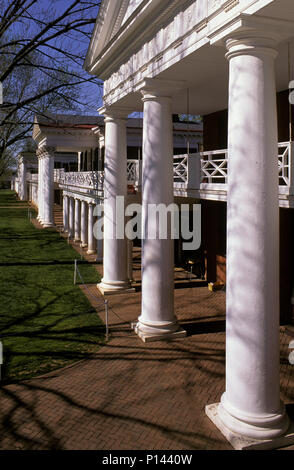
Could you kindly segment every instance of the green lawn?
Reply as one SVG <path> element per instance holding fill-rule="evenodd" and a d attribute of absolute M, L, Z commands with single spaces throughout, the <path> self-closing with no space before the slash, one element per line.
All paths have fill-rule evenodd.
<path fill-rule="evenodd" d="M 2 383 L 32 377 L 81 359 L 98 350 L 99 346 L 104 340 L 104 327 L 97 314 L 78 286 L 73 284 L 74 259 L 79 259 L 78 253 L 56 232 L 51 229 L 37 230 L 28 219 L 28 211 L 24 204 L 17 200 L 14 192 L 0 189 L 0 337 L 3 347 Z M 94 267 L 85 262 L 79 262 L 79 268 L 86 283 L 96 283 L 100 280 Z"/>

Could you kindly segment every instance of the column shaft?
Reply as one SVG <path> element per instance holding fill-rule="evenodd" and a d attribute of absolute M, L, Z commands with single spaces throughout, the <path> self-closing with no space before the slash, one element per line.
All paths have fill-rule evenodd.
<path fill-rule="evenodd" d="M 69 237 L 72 238 L 74 237 L 74 224 L 75 214 L 74 201 L 75 201 L 73 197 L 69 197 Z"/>
<path fill-rule="evenodd" d="M 107 115 L 105 122 L 105 161 L 104 184 L 104 273 L 102 281 L 99 287 L 104 292 L 112 292 L 128 289 L 130 285 L 127 273 L 127 248 L 126 239 L 124 235 L 124 210 L 127 193 L 127 186 L 126 123 L 126 119 L 124 118 Z M 116 216 L 122 221 L 121 233 L 119 235 L 115 232 L 118 226 L 116 222 Z M 117 196 L 121 196 L 122 207 L 117 210 Z"/>
<path fill-rule="evenodd" d="M 74 240 L 77 241 L 75 242 L 80 241 L 81 231 L 81 207 L 80 200 L 76 198 L 75 201 L 75 208 L 74 227 Z"/>
<path fill-rule="evenodd" d="M 82 247 L 86 247 L 88 243 L 88 205 L 86 201 L 81 201 L 81 245 Z"/>
<path fill-rule="evenodd" d="M 87 253 L 90 254 L 94 254 L 95 252 L 95 247 L 94 228 L 94 219 L 93 212 L 94 208 L 93 204 L 90 203 L 88 206 L 88 249 Z"/>
<path fill-rule="evenodd" d="M 258 38 L 231 39 L 227 41 L 228 55 L 230 62 L 228 147 L 229 170 L 228 177 L 227 214 L 226 358 L 226 391 L 223 395 L 218 411 L 222 422 L 231 430 L 252 438 L 270 438 L 280 435 L 287 429 L 288 421 L 280 401 L 279 378 L 279 217 L 278 192 L 277 135 L 276 100 L 274 61 L 276 53 L 273 47 L 274 40 L 264 37 Z"/>
<path fill-rule="evenodd" d="M 20 200 L 25 201 L 27 198 L 27 185 L 26 176 L 27 166 L 24 160 L 22 158 L 22 162 L 21 160 L 19 170 L 20 183 L 20 187 L 19 196 Z"/>
<path fill-rule="evenodd" d="M 66 195 L 64 195 L 63 198 L 63 228 L 64 232 L 67 232 L 69 228 L 69 197 Z"/>
<path fill-rule="evenodd" d="M 43 222 L 44 227 L 50 227 L 54 226 L 54 211 L 53 213 L 54 207 L 54 153 L 49 151 L 44 154 L 43 159 L 43 199 L 43 205 L 44 209 Z"/>
<path fill-rule="evenodd" d="M 42 184 L 43 180 L 42 175 L 43 166 L 42 157 L 40 156 L 38 156 L 38 218 L 37 218 L 40 223 L 42 223 L 43 209 L 43 199 Z"/>
<path fill-rule="evenodd" d="M 160 239 L 159 232 L 159 226 L 156 214 L 151 216 L 148 212 L 150 205 L 164 204 L 166 207 L 173 203 L 173 143 L 171 97 L 159 97 L 154 93 L 143 93 L 144 110 L 143 133 L 143 169 L 142 192 L 142 229 L 145 234 L 142 243 L 142 308 L 138 326 L 139 330 L 147 334 L 162 334 L 175 332 L 179 328 L 174 313 L 174 252 L 174 245 L 169 229 L 167 235 L 167 239 Z M 152 239 L 151 233 L 156 234 L 156 239 Z"/>

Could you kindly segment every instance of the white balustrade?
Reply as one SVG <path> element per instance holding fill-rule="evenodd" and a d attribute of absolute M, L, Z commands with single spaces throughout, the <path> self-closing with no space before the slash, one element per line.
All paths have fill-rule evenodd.
<path fill-rule="evenodd" d="M 65 172 L 61 174 L 60 173 L 59 184 L 63 185 L 74 186 L 81 188 L 85 188 L 95 190 L 103 190 L 103 171 L 90 171 L 88 172 Z"/>
<path fill-rule="evenodd" d="M 181 195 L 185 196 L 185 191 L 190 191 L 191 196 L 196 196 L 196 191 L 201 198 L 205 198 L 219 200 L 226 200 L 226 196 L 228 172 L 228 153 L 226 148 L 221 150 L 208 151 L 192 154 L 174 155 L 173 160 L 174 184 L 175 195 Z M 64 169 L 54 169 L 54 178 L 60 185 L 62 189 L 70 189 L 71 192 L 80 191 L 90 193 L 98 191 L 103 195 L 104 179 L 104 171 L 74 172 L 65 172 Z M 292 158 L 294 142 L 281 142 L 278 146 L 279 187 L 280 199 L 294 194 L 294 173 L 292 170 Z M 142 161 L 138 160 L 127 160 L 127 184 L 134 185 L 137 190 L 141 187 L 141 175 Z M 38 174 L 30 174 L 28 179 L 33 182 L 37 182 Z M 216 195 L 221 192 L 221 198 Z"/>
<path fill-rule="evenodd" d="M 134 185 L 136 187 L 140 187 L 141 185 L 141 169 L 142 165 L 140 160 L 133 160 L 129 159 L 128 161 L 127 159 L 127 183 L 130 184 Z"/>
<path fill-rule="evenodd" d="M 65 169 L 63 168 L 59 168 L 61 169 L 54 169 L 54 182 L 60 182 L 58 181 L 62 180 L 62 178 L 65 172 Z"/>
<path fill-rule="evenodd" d="M 217 150 L 219 151 L 202 152 L 200 153 L 201 161 L 201 183 L 205 183 L 214 184 L 212 183 L 221 184 L 227 184 L 228 153 L 227 150 Z"/>

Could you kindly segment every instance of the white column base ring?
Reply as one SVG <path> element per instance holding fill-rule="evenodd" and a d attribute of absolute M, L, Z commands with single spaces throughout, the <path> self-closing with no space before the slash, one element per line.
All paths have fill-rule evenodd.
<path fill-rule="evenodd" d="M 235 409 L 227 403 L 225 393 L 221 396 L 221 401 L 218 407 L 218 415 L 221 421 L 230 430 L 249 438 L 262 440 L 263 439 L 272 439 L 280 436 L 286 433 L 290 424 L 289 419 L 286 413 L 285 408 L 282 402 L 280 408 L 277 413 L 273 414 L 253 415 L 246 415 L 240 411 Z"/>
<path fill-rule="evenodd" d="M 175 332 L 179 330 L 179 326 L 176 317 L 174 321 L 161 321 L 155 322 L 157 321 L 152 321 L 142 320 L 141 316 L 138 318 L 137 329 L 146 334 L 160 334 L 158 335 L 166 334 L 170 334 Z"/>
<path fill-rule="evenodd" d="M 100 292 L 104 295 L 118 294 L 130 292 L 134 292 L 136 290 L 135 289 L 131 287 L 131 285 L 130 281 L 105 281 L 103 278 L 102 280 L 97 286 Z"/>

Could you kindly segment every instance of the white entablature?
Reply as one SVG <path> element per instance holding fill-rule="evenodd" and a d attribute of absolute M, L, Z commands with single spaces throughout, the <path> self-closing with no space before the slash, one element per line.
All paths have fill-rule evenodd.
<path fill-rule="evenodd" d="M 186 113 L 186 89 L 190 90 L 191 107 L 190 112 L 196 114 L 206 114 L 226 107 L 227 97 L 228 64 L 225 58 L 225 44 L 220 41 L 231 33 L 256 28 L 278 30 L 280 40 L 291 38 L 293 31 L 294 12 L 292 2 L 288 0 L 279 1 L 267 0 L 177 0 L 142 0 L 125 21 L 126 0 L 103 0 L 85 63 L 86 70 L 104 80 L 104 105 L 109 106 L 118 103 L 138 111 L 143 109 L 139 92 L 142 82 L 146 77 L 164 79 L 183 80 L 185 84 L 182 91 L 175 96 L 173 102 L 173 113 Z M 277 60 L 277 90 L 285 90 L 287 79 Z M 203 98 L 211 88 L 210 98 L 204 102 Z M 287 14 L 280 16 L 282 5 Z M 211 86 L 219 76 L 218 86 Z"/>
<path fill-rule="evenodd" d="M 96 136 L 93 131 L 96 126 L 103 123 L 103 117 L 95 116 L 54 115 L 47 114 L 46 116 L 36 116 L 32 136 L 39 147 L 44 146 L 54 147 L 57 152 L 75 152 L 82 151 L 89 148 L 94 148 L 98 146 L 98 141 Z"/>

